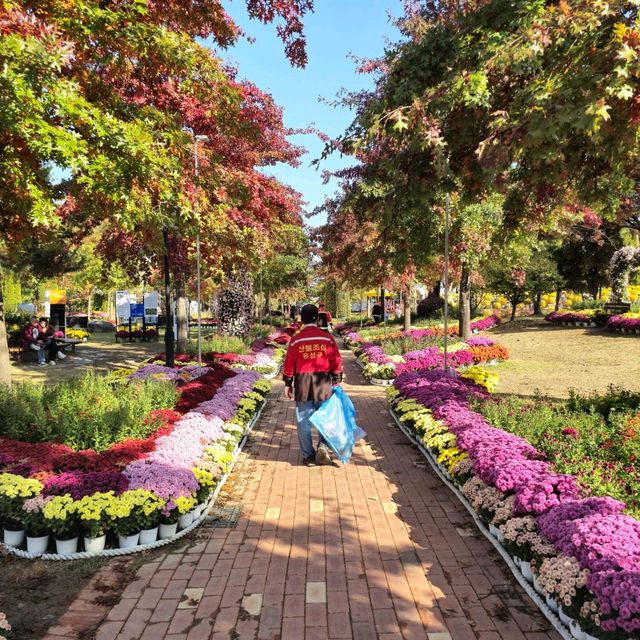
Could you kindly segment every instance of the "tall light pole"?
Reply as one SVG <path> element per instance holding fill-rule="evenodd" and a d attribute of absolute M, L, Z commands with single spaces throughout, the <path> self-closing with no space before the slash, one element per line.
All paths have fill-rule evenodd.
<path fill-rule="evenodd" d="M 448 306 L 449 284 L 449 219 L 450 195 L 447 191 L 445 206 L 445 235 L 444 258 L 444 370 L 446 375 L 449 375 L 448 356 Z"/>
<path fill-rule="evenodd" d="M 202 362 L 202 351 L 201 328 L 201 266 L 200 243 L 200 233 L 198 216 L 196 215 L 197 232 L 196 239 L 197 282 L 198 325 L 197 330 L 198 362 L 201 366 Z M 194 159 L 195 177 L 197 182 L 199 175 L 199 167 L 198 142 L 206 142 L 209 136 L 203 135 L 194 135 Z M 197 199 L 196 206 L 197 208 Z"/>

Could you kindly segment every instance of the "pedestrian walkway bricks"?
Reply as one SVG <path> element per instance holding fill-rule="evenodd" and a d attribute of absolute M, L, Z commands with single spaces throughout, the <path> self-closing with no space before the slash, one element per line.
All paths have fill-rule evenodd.
<path fill-rule="evenodd" d="M 97 592 L 95 581 L 109 581 L 109 567 L 103 568 L 47 635 L 47 640 L 64 638 L 201 640 L 258 639 L 273 640 L 378 639 L 473 640 L 557 640 L 558 635 L 517 584 L 488 541 L 478 534 L 469 515 L 426 467 L 421 456 L 389 419 L 383 389 L 364 384 L 353 358 L 346 352 L 347 389 L 357 408 L 359 422 L 369 434 L 357 447 L 349 464 L 310 468 L 301 466 L 292 403 L 283 398 L 281 382 L 276 384 L 269 405 L 240 457 L 228 483 L 228 505 L 239 504 L 242 512 L 234 527 L 202 527 L 190 541 L 174 543 L 142 565 L 116 605 L 111 608 L 93 605 Z"/>

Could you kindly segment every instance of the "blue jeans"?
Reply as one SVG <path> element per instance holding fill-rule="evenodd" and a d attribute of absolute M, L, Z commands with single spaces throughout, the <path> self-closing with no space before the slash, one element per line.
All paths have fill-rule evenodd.
<path fill-rule="evenodd" d="M 311 416 L 324 402 L 298 401 L 296 404 L 296 419 L 299 442 L 303 457 L 307 458 L 315 455 L 313 444 L 312 430 L 313 426 L 310 420 Z M 320 435 L 319 444 L 327 444 L 326 440 Z"/>

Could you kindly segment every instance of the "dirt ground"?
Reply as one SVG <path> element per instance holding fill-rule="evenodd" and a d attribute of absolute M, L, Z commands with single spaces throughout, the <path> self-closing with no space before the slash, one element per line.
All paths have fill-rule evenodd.
<path fill-rule="evenodd" d="M 56 360 L 56 366 L 39 367 L 36 362 L 25 363 L 12 361 L 11 370 L 12 380 L 15 382 L 28 380 L 32 382 L 40 382 L 49 383 L 69 378 L 89 370 L 103 372 L 121 367 L 126 368 L 139 366 L 140 362 L 156 353 L 165 351 L 163 341 L 148 342 L 116 343 L 113 333 L 96 333 L 86 342 L 78 344 L 74 353 L 67 349 L 67 357 L 64 361 Z"/>
<path fill-rule="evenodd" d="M 640 392 L 640 336 L 608 332 L 601 328 L 555 327 L 541 319 L 520 318 L 511 323 L 506 322 L 487 333 L 509 349 L 512 359 L 491 369 L 500 375 L 499 393 L 532 396 L 537 390 L 553 398 L 567 398 L 570 388 L 585 393 L 605 391 L 609 384 Z"/>

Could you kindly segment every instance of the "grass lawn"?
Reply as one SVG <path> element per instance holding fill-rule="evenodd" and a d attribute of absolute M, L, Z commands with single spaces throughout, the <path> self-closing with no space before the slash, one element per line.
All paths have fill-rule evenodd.
<path fill-rule="evenodd" d="M 567 398 L 569 389 L 573 388 L 580 392 L 604 391 L 611 384 L 640 392 L 640 337 L 626 334 L 612 333 L 600 328 L 555 327 L 541 319 L 521 318 L 512 323 L 506 322 L 487 333 L 509 349 L 511 356 L 510 360 L 490 368 L 500 375 L 499 393 L 532 396 L 537 390 L 552 398 Z"/>

